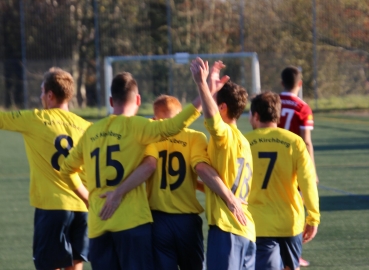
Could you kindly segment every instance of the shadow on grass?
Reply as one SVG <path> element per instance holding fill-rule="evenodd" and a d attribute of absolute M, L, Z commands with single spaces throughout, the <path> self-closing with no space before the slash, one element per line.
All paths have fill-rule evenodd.
<path fill-rule="evenodd" d="M 340 127 L 328 125 L 316 124 L 315 127 L 317 130 L 318 128 L 327 132 L 337 133 L 337 131 L 348 132 L 349 134 L 354 133 L 361 133 L 367 136 L 368 134 L 367 129 L 368 131 L 367 125 L 365 126 L 362 125 L 360 128 L 357 127 L 356 126 L 354 130 L 351 126 L 345 127 L 341 125 Z"/>
<path fill-rule="evenodd" d="M 354 210 L 368 210 L 369 208 L 369 195 L 343 195 L 339 196 L 323 196 L 319 198 L 320 200 L 320 211 L 331 211 Z"/>
<path fill-rule="evenodd" d="M 317 151 L 323 151 L 342 150 L 360 150 L 369 149 L 369 144 L 365 143 L 367 144 L 341 144 L 323 145 L 314 145 L 314 150 Z"/>

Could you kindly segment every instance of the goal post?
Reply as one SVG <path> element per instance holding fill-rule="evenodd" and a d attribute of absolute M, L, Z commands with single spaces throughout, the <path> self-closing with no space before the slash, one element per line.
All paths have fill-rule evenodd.
<path fill-rule="evenodd" d="M 193 84 L 189 68 L 190 61 L 198 57 L 206 60 L 210 60 L 210 66 L 212 61 L 218 60 L 222 60 L 229 69 L 224 72 L 231 77 L 231 80 L 245 87 L 251 95 L 259 93 L 261 88 L 260 81 L 260 72 L 258 56 L 256 52 L 224 53 L 226 54 L 191 54 L 184 52 L 171 55 L 156 55 L 134 56 L 109 56 L 104 58 L 105 92 L 105 97 L 107 112 L 109 114 L 113 112 L 109 102 L 110 94 L 110 87 L 114 74 L 123 71 L 127 71 L 133 74 L 134 78 L 138 81 L 141 97 L 145 96 L 147 101 L 160 91 L 168 93 L 177 97 L 182 101 L 185 101 L 193 95 Z"/>

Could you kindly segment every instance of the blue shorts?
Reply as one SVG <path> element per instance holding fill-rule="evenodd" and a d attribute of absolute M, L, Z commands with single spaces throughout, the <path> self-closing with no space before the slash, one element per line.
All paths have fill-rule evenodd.
<path fill-rule="evenodd" d="M 155 269 L 178 269 L 178 265 L 181 270 L 199 270 L 203 269 L 204 253 L 202 227 L 202 218 L 197 214 L 171 214 L 158 211 L 152 211 L 154 221 L 153 226 L 153 241 L 154 253 Z"/>
<path fill-rule="evenodd" d="M 265 269 L 267 270 L 282 269 L 288 266 L 292 270 L 293 270 L 299 267 L 299 259 L 301 255 L 302 251 L 302 234 L 292 237 L 257 237 L 256 242 L 257 247 L 256 258 L 256 269 Z"/>
<path fill-rule="evenodd" d="M 152 239 L 151 224 L 147 224 L 141 225 L 134 228 L 116 232 L 107 232 L 98 237 L 90 239 L 90 244 L 89 259 L 93 270 L 105 270 L 110 269 L 114 270 L 123 269 L 146 270 L 154 270 L 154 265 L 152 249 Z"/>
<path fill-rule="evenodd" d="M 87 261 L 89 242 L 87 235 L 87 212 L 78 212 L 62 210 L 45 210 L 36 208 L 34 218 L 33 258 L 36 269 L 40 270 L 47 269 L 52 269 L 68 267 L 73 265 L 73 260 Z"/>
<path fill-rule="evenodd" d="M 256 247 L 255 243 L 244 237 L 227 232 L 223 231 L 216 226 L 210 226 L 208 235 L 207 256 L 206 261 L 208 270 L 232 270 L 236 269 L 243 270 L 255 270 L 255 259 Z"/>

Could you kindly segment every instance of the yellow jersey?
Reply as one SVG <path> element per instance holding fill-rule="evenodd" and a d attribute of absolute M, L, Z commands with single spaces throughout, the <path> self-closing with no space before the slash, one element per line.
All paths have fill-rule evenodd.
<path fill-rule="evenodd" d="M 191 129 L 185 129 L 178 134 L 174 136 L 166 138 L 160 142 L 151 144 L 147 147 L 145 155 L 154 157 L 157 161 L 157 169 L 146 183 L 146 187 L 148 196 L 149 203 L 151 210 L 156 210 L 168 213 L 178 214 L 185 213 L 202 213 L 203 209 L 196 197 L 196 189 L 198 176 L 195 170 L 195 166 L 201 162 L 210 163 L 207 153 L 207 140 L 205 134 Z"/>
<path fill-rule="evenodd" d="M 222 119 L 218 112 L 213 118 L 205 119 L 205 125 L 211 136 L 208 146 L 208 153 L 210 158 L 211 164 L 216 170 L 227 187 L 238 197 L 247 202 L 249 196 L 249 192 L 252 182 L 252 174 L 253 162 L 249 143 L 238 129 L 236 125 L 232 124 L 226 124 Z M 247 219 L 247 226 L 241 225 L 228 208 L 224 201 L 217 195 L 205 186 L 206 198 L 206 214 L 209 225 L 217 225 L 221 230 L 242 236 L 254 242 L 255 242 L 255 229 L 253 219 L 248 209 L 247 205 L 243 205 L 243 209 Z"/>
<path fill-rule="evenodd" d="M 253 216 L 256 227 L 256 235 L 262 237 L 288 237 L 295 236 L 303 232 L 305 221 L 305 215 L 304 204 L 306 207 L 308 215 L 306 219 L 306 223 L 313 226 L 318 225 L 320 221 L 319 204 L 315 170 L 311 158 L 301 137 L 289 131 L 279 128 L 260 128 L 245 134 L 246 137 L 250 143 L 254 162 L 253 177 L 253 184 L 250 192 L 249 203 L 249 209 Z M 298 190 L 299 186 L 304 199 L 304 202 Z"/>
<path fill-rule="evenodd" d="M 78 142 L 80 138 L 91 123 L 70 112 L 60 109 L 54 109 L 40 110 L 30 110 L 7 112 L 0 112 L 0 129 L 15 131 L 21 133 L 24 139 L 27 156 L 30 168 L 30 204 L 34 207 L 47 210 L 87 211 L 85 204 L 62 179 L 59 172 L 61 164 L 70 151 Z"/>
<path fill-rule="evenodd" d="M 167 136 L 172 136 L 191 123 L 199 116 L 199 112 L 190 104 L 179 114 L 171 119 L 155 121 L 142 117 L 136 116 L 128 117 L 121 115 L 111 115 L 95 123 L 87 130 L 77 146 L 73 150 L 63 164 L 61 170 L 62 176 L 71 186 L 77 188 L 82 183 L 75 173 L 83 163 L 86 169 L 87 187 L 89 194 L 89 200 L 88 233 L 90 238 L 95 238 L 107 232 L 115 232 L 133 228 L 146 223 L 153 222 L 144 184 L 142 184 L 125 195 L 120 205 L 112 217 L 107 220 L 101 220 L 99 214 L 106 200 L 98 197 L 108 191 L 113 191 L 131 173 L 140 165 L 145 153 L 145 149 L 148 144 L 156 142 Z"/>

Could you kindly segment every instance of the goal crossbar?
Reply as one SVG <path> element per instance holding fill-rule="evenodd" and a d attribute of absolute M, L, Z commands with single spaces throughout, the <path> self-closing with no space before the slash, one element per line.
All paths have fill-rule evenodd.
<path fill-rule="evenodd" d="M 198 57 L 206 59 L 235 58 L 252 58 L 251 73 L 252 78 L 251 93 L 260 93 L 261 86 L 260 81 L 260 70 L 258 56 L 256 52 L 240 52 L 238 53 L 209 54 L 197 54 L 179 53 L 171 55 L 153 55 L 131 56 L 108 56 L 104 58 L 104 64 L 105 86 L 105 94 L 106 106 L 108 114 L 112 112 L 110 106 L 109 100 L 110 94 L 110 88 L 113 77 L 113 63 L 117 62 L 138 61 L 170 60 L 175 60 L 177 63 L 184 64 L 188 63 L 190 59 L 194 59 Z"/>

